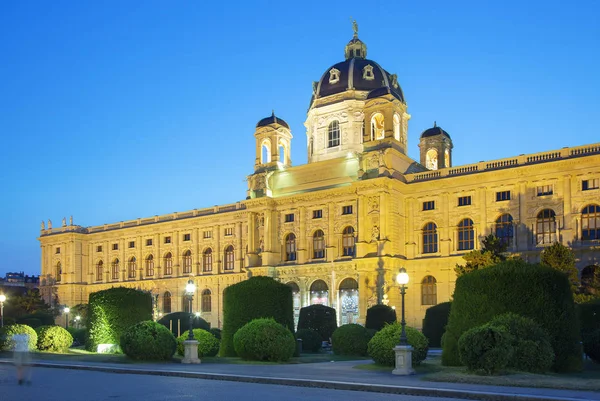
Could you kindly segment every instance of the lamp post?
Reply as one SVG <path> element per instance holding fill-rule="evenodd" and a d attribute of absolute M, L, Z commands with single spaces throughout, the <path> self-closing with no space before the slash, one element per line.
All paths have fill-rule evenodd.
<path fill-rule="evenodd" d="M 4 294 L 0 294 L 0 327 L 3 327 L 4 314 L 3 310 L 5 300 L 6 302 L 6 297 Z"/>
<path fill-rule="evenodd" d="M 77 315 L 75 318 L 76 326 L 78 329 L 80 326 L 80 322 L 81 316 Z"/>
<path fill-rule="evenodd" d="M 194 340 L 193 327 L 193 322 L 194 314 L 192 313 L 193 297 L 196 290 L 196 286 L 193 280 L 189 279 L 185 287 L 186 294 L 189 298 L 190 305 L 189 310 L 190 314 L 189 329 L 188 339 L 184 341 L 184 358 L 182 359 L 182 363 L 192 364 L 196 364 L 201 362 L 198 356 L 198 341 Z"/>
<path fill-rule="evenodd" d="M 68 317 L 70 310 L 70 308 L 69 307 L 65 307 L 64 310 L 65 316 L 66 314 L 65 328 L 68 329 L 69 315 Z"/>
<path fill-rule="evenodd" d="M 405 317 L 405 302 L 406 286 L 409 281 L 409 277 L 404 267 L 402 267 L 396 277 L 396 283 L 400 286 L 401 302 L 401 332 L 399 344 L 394 348 L 395 354 L 395 368 L 392 373 L 396 375 L 407 375 L 414 374 L 414 370 L 412 368 L 412 348 L 408 343 L 405 328 L 406 324 Z"/>
<path fill-rule="evenodd" d="M 193 329 L 193 318 L 194 316 L 192 312 L 193 302 L 193 297 L 196 287 L 192 279 L 190 279 L 187 284 L 186 287 L 186 293 L 188 294 L 189 300 L 189 310 L 190 314 L 189 325 L 189 331 L 188 340 L 194 340 Z"/>

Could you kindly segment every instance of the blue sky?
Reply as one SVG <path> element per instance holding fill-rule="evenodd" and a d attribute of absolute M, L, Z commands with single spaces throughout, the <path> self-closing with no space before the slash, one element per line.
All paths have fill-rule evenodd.
<path fill-rule="evenodd" d="M 409 124 L 409 156 L 418 159 L 418 136 L 435 121 L 453 136 L 455 165 L 599 142 L 600 1 L 507 1 L 497 2 L 422 2 L 356 1 L 334 2 L 229 2 L 162 1 L 122 2 L 11 1 L 0 5 L 0 134 L 2 138 L 0 217 L 0 274 L 14 270 L 39 275 L 40 253 L 37 238 L 41 221 L 51 219 L 57 227 L 63 217 L 73 215 L 75 224 L 90 226 L 234 202 L 245 198 L 245 177 L 252 172 L 254 157 L 254 129 L 256 122 L 274 110 L 290 124 L 293 133 L 292 160 L 294 165 L 306 163 L 304 122 L 312 85 L 331 65 L 343 60 L 343 48 L 352 35 L 350 16 L 359 22 L 359 37 L 368 45 L 368 56 L 399 77 L 412 118 Z"/>

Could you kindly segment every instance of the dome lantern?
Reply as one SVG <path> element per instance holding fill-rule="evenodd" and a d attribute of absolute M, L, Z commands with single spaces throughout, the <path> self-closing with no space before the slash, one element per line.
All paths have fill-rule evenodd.
<path fill-rule="evenodd" d="M 367 47 L 365 43 L 358 39 L 358 25 L 355 20 L 352 22 L 354 34 L 353 37 L 345 47 L 345 59 L 348 60 L 352 58 L 356 58 L 365 59 L 367 55 Z"/>

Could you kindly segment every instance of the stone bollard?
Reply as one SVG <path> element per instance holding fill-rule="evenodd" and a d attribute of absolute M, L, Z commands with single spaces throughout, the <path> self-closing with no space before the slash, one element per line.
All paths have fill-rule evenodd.
<path fill-rule="evenodd" d="M 299 357 L 302 351 L 302 346 L 303 340 L 301 339 L 296 339 L 296 349 L 294 355 L 295 357 Z"/>
<path fill-rule="evenodd" d="M 202 362 L 198 357 L 198 341 L 194 340 L 185 340 L 184 343 L 184 358 L 182 359 L 182 363 L 189 364 L 198 364 Z"/>
<path fill-rule="evenodd" d="M 412 347 L 409 345 L 399 345 L 394 347 L 395 355 L 395 368 L 392 372 L 392 374 L 397 375 L 410 375 L 415 373 L 412 367 Z"/>

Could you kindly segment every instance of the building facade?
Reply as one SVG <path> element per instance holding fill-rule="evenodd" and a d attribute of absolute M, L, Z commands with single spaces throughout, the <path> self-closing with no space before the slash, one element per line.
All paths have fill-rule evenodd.
<path fill-rule="evenodd" d="M 85 228 L 64 219 L 60 227 L 42 223 L 39 239 L 41 248 L 41 292 L 46 301 L 70 306 L 87 302 L 90 293 L 121 285 L 153 292 L 160 314 L 184 310 L 200 311 L 213 327 L 221 327 L 223 289 L 254 275 L 268 275 L 293 287 L 295 315 L 301 307 L 321 302 L 337 309 L 338 323 L 364 322 L 367 308 L 380 302 L 400 307 L 400 294 L 394 279 L 401 266 L 406 268 L 410 278 L 406 300 L 407 323 L 420 329 L 426 308 L 450 299 L 455 286 L 455 264 L 463 262 L 462 255 L 481 246 L 481 239 L 492 232 L 508 244 L 509 251 L 531 262 L 539 261 L 540 251 L 557 240 L 576 251 L 578 267 L 585 276 L 600 261 L 600 143 L 454 167 L 452 163 L 453 144 L 450 135 L 437 125 L 422 132 L 419 139 L 420 161 L 407 157 L 409 118 L 406 102 L 398 78 L 367 57 L 367 46 L 355 35 L 345 47 L 345 60 L 330 67 L 314 85 L 305 125 L 308 164 L 291 166 L 292 133 L 286 121 L 273 115 L 259 121 L 254 134 L 256 141 L 254 171 L 248 177 L 247 198 L 232 204 Z M 184 291 L 190 277 L 198 289 L 191 306 Z"/>

